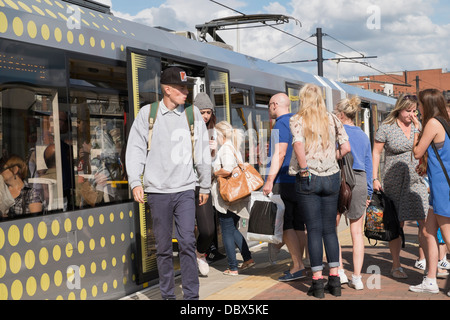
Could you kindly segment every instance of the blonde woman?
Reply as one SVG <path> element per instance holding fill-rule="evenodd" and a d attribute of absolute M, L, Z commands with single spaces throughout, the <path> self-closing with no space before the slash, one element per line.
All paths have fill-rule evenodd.
<path fill-rule="evenodd" d="M 373 150 L 373 188 L 376 192 L 381 189 L 394 202 L 402 228 L 406 220 L 417 220 L 419 224 L 419 242 L 424 249 L 423 229 L 425 216 L 429 206 L 427 188 L 422 179 L 416 171 L 419 160 L 414 159 L 412 154 L 414 138 L 414 132 L 420 130 L 412 121 L 416 111 L 418 100 L 415 95 L 400 95 L 394 108 L 386 119 L 381 125 L 376 133 Z M 408 277 L 400 264 L 400 255 L 402 240 L 400 237 L 389 242 L 389 246 L 393 261 L 391 272 L 391 277 L 403 279 Z M 378 176 L 381 155 L 385 150 L 385 161 L 382 174 L 383 187 Z"/>
<path fill-rule="evenodd" d="M 336 116 L 340 119 L 344 126 L 345 130 L 349 137 L 353 159 L 353 169 L 355 176 L 356 183 L 352 190 L 352 199 L 349 210 L 345 215 L 350 221 L 350 228 L 353 245 L 353 271 L 352 278 L 349 285 L 357 290 L 362 290 L 364 287 L 361 277 L 361 273 L 364 257 L 364 237 L 363 233 L 364 213 L 369 201 L 366 199 L 373 194 L 372 175 L 372 159 L 371 144 L 367 135 L 357 126 L 355 126 L 354 122 L 356 115 L 360 110 L 361 100 L 356 95 L 350 99 L 347 98 L 342 100 L 337 104 L 335 112 Z M 343 284 L 346 279 L 342 263 L 338 270 Z M 338 225 L 341 215 L 338 215 Z"/>
<path fill-rule="evenodd" d="M 233 169 L 238 165 L 238 161 L 243 162 L 242 156 L 239 150 L 243 140 L 243 135 L 241 131 L 232 127 L 231 124 L 225 121 L 221 121 L 216 125 L 217 137 L 217 141 L 219 148 L 215 159 L 213 163 L 213 170 L 215 178 L 212 185 L 211 192 L 213 199 L 213 205 L 219 213 L 219 219 L 222 232 L 223 242 L 225 247 L 229 268 L 223 273 L 226 275 L 237 276 L 239 271 L 235 249 L 237 245 L 242 255 L 244 261 L 240 268 L 241 271 L 255 265 L 245 239 L 238 229 L 238 224 L 241 217 L 248 219 L 249 215 L 247 208 L 248 202 L 247 198 L 231 203 L 225 202 L 220 195 L 217 177 L 226 177 L 230 176 Z"/>
<path fill-rule="evenodd" d="M 339 261 L 339 245 L 336 230 L 336 222 L 338 199 L 340 187 L 340 171 L 337 161 L 339 152 L 336 148 L 336 142 L 339 146 L 342 156 L 351 151 L 347 135 L 342 124 L 337 117 L 327 111 L 320 88 L 312 84 L 307 84 L 300 91 L 301 110 L 290 119 L 290 129 L 293 135 L 293 143 L 294 153 L 290 162 L 289 174 L 296 175 L 296 192 L 299 205 L 303 210 L 303 216 L 306 226 L 308 238 L 308 245 L 311 267 L 313 274 L 312 285 L 307 294 L 323 299 L 325 290 L 336 296 L 341 295 L 341 286 L 338 273 Z M 325 289 L 322 272 L 323 246 L 325 246 L 327 259 L 330 270 L 327 287 Z"/>

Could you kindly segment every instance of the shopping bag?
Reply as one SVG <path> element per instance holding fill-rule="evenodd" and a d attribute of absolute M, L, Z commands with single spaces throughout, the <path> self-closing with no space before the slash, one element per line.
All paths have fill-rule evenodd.
<path fill-rule="evenodd" d="M 367 238 L 375 240 L 387 241 L 391 241 L 401 236 L 403 241 L 401 242 L 404 248 L 404 237 L 403 230 L 400 225 L 395 206 L 392 200 L 388 197 L 380 190 L 379 192 L 374 192 L 370 203 L 366 210 L 364 233 Z"/>
<path fill-rule="evenodd" d="M 267 242 L 277 244 L 282 243 L 283 233 L 283 223 L 285 207 L 280 195 L 275 195 L 265 196 L 262 192 L 258 191 L 256 192 L 252 192 L 250 196 L 249 209 L 250 214 L 247 235 L 247 240 L 252 241 Z"/>

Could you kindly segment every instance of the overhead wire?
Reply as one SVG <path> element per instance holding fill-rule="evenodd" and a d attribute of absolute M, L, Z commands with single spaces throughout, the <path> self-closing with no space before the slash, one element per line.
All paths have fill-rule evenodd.
<path fill-rule="evenodd" d="M 322 50 L 326 51 L 339 56 L 343 58 L 343 59 L 350 60 L 355 63 L 360 64 L 377 72 L 391 78 L 395 79 L 393 76 L 387 73 L 372 66 L 365 62 L 361 62 L 353 58 L 345 56 L 332 50 L 322 47 Z M 304 42 L 314 46 L 317 47 L 317 44 L 302 38 L 298 36 L 276 27 L 271 25 L 266 25 L 269 27 L 283 33 L 300 40 L 302 41 L 299 44 Z M 230 10 L 245 16 L 246 14 L 230 7 L 223 4 L 217 1 L 213 0 L 209 0 L 209 1 L 217 4 Z M 315 35 L 311 35 L 308 39 L 313 36 Z M 264 24 L 266 23 L 264 22 L 260 22 Z M 355 50 L 355 51 L 359 53 L 359 52 Z M 273 60 L 274 58 L 270 59 Z"/>

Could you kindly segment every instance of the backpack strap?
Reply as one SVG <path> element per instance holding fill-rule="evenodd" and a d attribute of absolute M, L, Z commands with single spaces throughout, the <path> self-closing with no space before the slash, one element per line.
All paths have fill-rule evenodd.
<path fill-rule="evenodd" d="M 193 105 L 189 104 L 185 104 L 185 113 L 190 131 L 191 139 L 192 150 L 192 154 L 194 165 L 195 163 L 195 151 L 194 147 L 195 143 L 194 136 L 195 132 L 194 127 L 195 129 L 194 121 L 195 123 L 194 109 Z"/>
<path fill-rule="evenodd" d="M 195 128 L 195 124 L 194 126 L 195 121 L 194 110 L 193 105 L 189 104 L 185 104 L 185 112 L 190 132 L 192 149 L 192 155 L 195 163 L 194 141 Z M 151 147 L 153 128 L 156 121 L 156 117 L 159 109 L 159 101 L 155 101 L 150 106 L 148 122 L 149 122 L 148 143 L 147 151 L 149 151 Z"/>
<path fill-rule="evenodd" d="M 148 123 L 149 122 L 148 142 L 148 146 L 147 151 L 149 151 L 151 146 L 152 136 L 154 124 L 156 120 L 157 113 L 159 108 L 159 101 L 155 101 L 157 102 L 153 102 L 150 106 L 149 115 Z"/>

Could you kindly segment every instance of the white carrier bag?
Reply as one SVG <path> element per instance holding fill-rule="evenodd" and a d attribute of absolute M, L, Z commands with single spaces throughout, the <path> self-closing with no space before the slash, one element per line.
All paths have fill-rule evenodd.
<path fill-rule="evenodd" d="M 277 244 L 282 243 L 283 235 L 283 223 L 285 207 L 280 195 L 273 195 L 272 192 L 269 196 L 265 196 L 261 191 L 256 191 L 251 193 L 250 197 L 249 208 L 250 214 L 247 235 L 247 239 L 250 241 L 254 241 L 267 242 Z"/>

